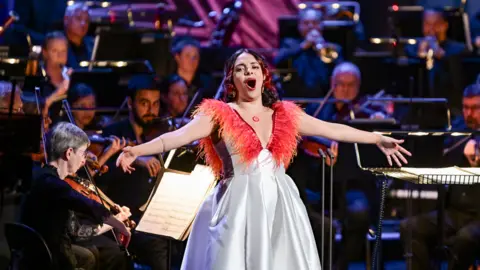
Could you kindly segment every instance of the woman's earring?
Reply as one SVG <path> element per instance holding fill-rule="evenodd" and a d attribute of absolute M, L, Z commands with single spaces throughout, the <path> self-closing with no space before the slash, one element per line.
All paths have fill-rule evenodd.
<path fill-rule="evenodd" d="M 229 94 L 232 99 L 236 97 L 236 92 L 235 91 L 231 91 L 231 93 Z"/>

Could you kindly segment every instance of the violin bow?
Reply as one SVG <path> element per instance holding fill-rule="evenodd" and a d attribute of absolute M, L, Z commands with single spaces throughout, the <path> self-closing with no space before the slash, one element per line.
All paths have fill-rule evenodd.
<path fill-rule="evenodd" d="M 316 118 L 321 111 L 324 106 L 329 98 L 330 98 L 333 93 L 334 89 L 333 86 L 327 93 L 318 107 L 312 116 Z"/>
<path fill-rule="evenodd" d="M 35 87 L 35 98 L 37 109 L 37 111 L 41 118 L 41 131 L 43 147 L 44 156 L 45 160 L 45 164 L 49 163 L 48 162 L 46 148 L 46 143 L 45 126 L 44 128 L 45 123 L 45 119 L 40 108 L 40 103 L 39 99 L 40 93 L 40 89 L 39 87 Z"/>
<path fill-rule="evenodd" d="M 63 108 L 68 118 L 70 123 L 76 125 L 70 108 L 69 102 L 65 99 L 63 99 L 62 102 Z M 82 166 L 87 176 L 87 178 L 91 183 L 93 186 L 96 193 L 100 195 L 101 194 L 100 191 L 87 168 L 86 164 Z M 106 203 L 103 197 L 102 196 L 98 196 L 100 200 L 102 205 L 107 208 Z M 113 230 L 111 230 L 114 238 L 118 245 L 121 245 L 120 241 L 117 238 Z M 126 246 L 124 248 L 127 256 L 131 256 Z"/>

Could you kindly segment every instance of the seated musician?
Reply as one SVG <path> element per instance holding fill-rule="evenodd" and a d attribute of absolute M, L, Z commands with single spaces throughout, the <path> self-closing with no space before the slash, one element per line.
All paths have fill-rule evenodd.
<path fill-rule="evenodd" d="M 342 248 L 337 260 L 339 269 L 348 269 L 348 263 L 354 260 L 359 253 L 358 250 L 364 247 L 365 238 L 370 225 L 369 203 L 368 199 L 370 196 L 371 190 L 375 190 L 374 181 L 370 181 L 354 179 L 345 179 L 347 185 L 347 189 L 346 198 L 340 198 L 340 200 L 346 200 L 346 217 L 342 219 L 343 224 L 342 237 Z M 312 150 L 309 150 L 304 142 L 313 138 L 304 138 L 300 145 L 301 148 L 290 169 L 290 173 L 297 176 L 292 179 L 297 179 L 297 184 L 302 195 L 307 186 L 317 190 L 321 179 L 321 163 L 319 159 L 312 156 Z M 331 80 L 331 84 L 333 88 L 333 97 L 337 99 L 343 99 L 352 101 L 358 104 L 362 99 L 359 98 L 359 94 L 361 74 L 357 66 L 347 61 L 336 66 L 333 72 Z M 336 103 L 326 103 L 317 118 L 327 121 L 343 121 L 345 117 L 349 116 L 349 106 L 341 102 Z M 370 107 L 369 111 L 374 114 L 369 114 L 362 112 L 356 114 L 356 118 L 377 117 L 384 117 L 387 113 L 376 107 Z M 339 179 L 338 173 L 333 186 L 337 195 L 341 190 L 341 183 L 344 179 Z M 330 144 L 330 150 L 338 157 L 338 144 L 334 142 L 325 142 Z M 338 201 L 338 205 L 343 205 L 342 201 Z M 374 186 L 368 186 L 370 182 Z"/>
<path fill-rule="evenodd" d="M 3 113 L 8 113 L 10 108 L 12 90 L 12 85 L 10 82 L 4 81 L 0 81 L 0 112 Z M 16 86 L 14 99 L 14 103 L 12 107 L 12 113 L 23 113 L 23 102 L 21 96 L 22 96 L 22 92 L 20 88 L 21 87 Z"/>
<path fill-rule="evenodd" d="M 444 97 L 449 99 L 449 104 L 453 104 L 454 111 L 461 108 L 461 99 L 459 98 L 464 86 L 463 80 L 461 57 L 465 55 L 468 51 L 465 44 L 449 39 L 447 33 L 449 26 L 446 15 L 442 8 L 426 9 L 423 16 L 423 38 L 417 40 L 416 44 L 406 46 L 405 49 L 407 56 L 425 59 L 429 59 L 429 51 L 433 51 L 433 77 L 432 84 L 433 89 L 427 89 L 428 95 L 432 97 Z"/>
<path fill-rule="evenodd" d="M 42 71 L 42 75 L 46 77 L 46 81 L 42 86 L 42 96 L 44 97 L 45 111 L 49 112 L 51 118 L 54 123 L 58 122 L 60 119 L 62 105 L 60 101 L 66 97 L 69 86 L 68 71 L 65 67 L 67 61 L 68 41 L 64 34 L 60 32 L 51 32 L 46 35 L 42 50 L 43 66 Z"/>
<path fill-rule="evenodd" d="M 96 108 L 96 95 L 92 88 L 85 84 L 81 83 L 72 86 L 69 91 L 67 99 L 72 109 L 72 114 L 74 123 L 88 134 L 92 133 L 94 134 L 101 130 L 110 120 L 105 117 L 96 116 L 95 110 L 87 110 L 90 109 Z M 124 137 L 122 139 L 112 135 L 110 136 L 111 142 L 106 149 L 92 142 L 88 150 L 98 157 L 98 162 L 99 166 L 103 166 L 110 158 L 126 145 L 126 141 Z M 65 115 L 63 120 L 68 121 L 68 117 Z M 86 110 L 74 110 L 76 109 L 88 109 Z M 93 171 L 91 175 L 95 174 Z"/>
<path fill-rule="evenodd" d="M 129 239 L 130 233 L 123 223 L 115 217 L 102 205 L 84 196 L 75 190 L 64 180 L 67 176 L 75 174 L 79 168 L 85 164 L 85 154 L 89 143 L 88 136 L 80 129 L 72 124 L 63 122 L 56 125 L 47 136 L 47 142 L 48 164 L 35 173 L 31 189 L 24 199 L 20 217 L 20 222 L 34 229 L 42 236 L 49 248 L 53 259 L 54 269 L 69 269 L 82 268 L 83 264 L 79 266 L 72 250 L 71 239 L 68 234 L 68 221 L 72 211 L 83 214 L 91 218 L 99 225 L 106 223 L 117 229 L 120 233 Z"/>
<path fill-rule="evenodd" d="M 212 97 L 215 95 L 215 91 L 212 78 L 206 74 L 200 72 L 198 69 L 200 61 L 200 43 L 196 40 L 192 38 L 181 38 L 173 44 L 172 49 L 176 65 L 176 74 L 183 78 L 187 84 L 189 97 L 192 98 L 195 93 L 202 88 L 202 97 Z"/>
<path fill-rule="evenodd" d="M 68 40 L 68 55 L 67 66 L 73 68 L 78 68 L 81 61 L 90 61 L 92 54 L 94 42 L 93 38 L 86 36 L 88 31 L 90 20 L 88 6 L 84 3 L 75 3 L 66 8 L 64 20 L 64 27 L 65 35 Z"/>
<path fill-rule="evenodd" d="M 89 85 L 82 83 L 73 85 L 69 90 L 67 99 L 72 109 L 72 115 L 74 119 L 76 125 L 88 133 L 91 132 L 93 133 L 99 131 L 103 128 L 109 123 L 110 119 L 105 117 L 96 115 L 96 111 L 92 109 L 97 107 L 96 95 L 93 89 Z M 75 110 L 77 109 L 88 109 L 86 110 Z M 65 115 L 65 121 L 67 119 Z"/>
<path fill-rule="evenodd" d="M 117 243 L 115 239 L 118 235 L 110 236 L 109 233 L 115 234 L 111 226 L 104 224 L 102 226 L 98 225 L 96 221 L 85 215 L 71 211 L 68 222 L 68 232 L 69 236 L 72 240 L 72 248 L 77 260 L 87 262 L 92 268 L 83 267 L 84 270 L 91 269 L 93 270 L 100 269 L 124 270 L 133 269 L 132 263 L 129 259 L 125 251 L 120 248 L 121 243 Z M 121 207 L 117 206 L 120 212 L 114 216 L 119 220 L 123 222 L 129 218 L 131 214 L 128 207 Z"/>
<path fill-rule="evenodd" d="M 161 91 L 162 109 L 164 112 L 163 116 L 170 116 L 174 118 L 181 118 L 188 105 L 188 89 L 185 80 L 181 77 L 179 75 L 173 74 L 163 80 L 160 87 Z"/>
<path fill-rule="evenodd" d="M 450 185 L 448 192 L 448 199 L 445 211 L 445 231 L 446 243 L 449 248 L 449 269 L 467 269 L 472 265 L 479 254 L 480 246 L 480 208 L 477 200 L 480 195 L 480 185 Z M 404 246 L 411 245 L 412 269 L 430 269 L 431 251 L 435 249 L 435 244 L 438 239 L 437 228 L 437 211 L 409 218 L 403 221 L 400 226 L 401 237 Z M 478 142 L 474 140 L 463 140 L 458 144 L 452 141 L 446 145 L 449 152 L 446 156 L 446 166 L 473 167 L 478 167 L 480 159 L 476 150 Z M 455 130 L 465 127 L 470 130 L 478 130 L 480 126 L 480 85 L 476 84 L 467 87 L 463 94 L 463 121 L 459 123 Z"/>
<path fill-rule="evenodd" d="M 115 166 L 115 162 L 116 158 L 110 158 L 108 164 L 111 170 L 97 179 L 98 183 L 103 187 L 106 194 L 114 201 L 119 204 L 128 206 L 132 214 L 132 220 L 138 223 L 142 213 L 140 209 L 147 201 L 154 186 L 156 181 L 156 177 L 161 167 L 160 161 L 154 156 L 139 159 L 134 165 L 137 170 L 131 174 L 124 174 L 123 171 Z M 107 137 L 113 135 L 121 138 L 125 138 L 139 143 L 148 141 L 148 134 L 146 133 L 158 118 L 160 111 L 160 104 L 161 94 L 158 88 L 156 78 L 149 75 L 136 75 L 129 81 L 129 92 L 128 99 L 129 117 L 122 121 L 118 122 L 106 127 L 103 131 L 103 136 Z M 148 265 L 155 269 L 167 269 L 167 242 L 162 238 L 150 236 L 140 232 L 133 232 L 132 239 L 129 250 L 136 255 L 140 262 Z M 156 134 L 161 134 L 169 130 L 168 121 L 159 122 L 158 130 L 154 130 Z"/>
<path fill-rule="evenodd" d="M 301 9 L 298 15 L 298 30 L 302 39 L 288 38 L 281 41 L 279 53 L 274 59 L 274 63 L 277 68 L 293 68 L 297 73 L 288 84 L 283 86 L 287 96 L 291 96 L 316 98 L 324 95 L 328 92 L 329 84 L 329 77 L 331 73 L 332 66 L 342 58 L 341 53 L 341 47 L 335 44 L 328 43 L 335 47 L 339 57 L 332 63 L 325 63 L 319 56 L 319 52 L 316 45 L 326 44 L 322 34 L 322 15 L 321 11 L 311 8 Z"/>

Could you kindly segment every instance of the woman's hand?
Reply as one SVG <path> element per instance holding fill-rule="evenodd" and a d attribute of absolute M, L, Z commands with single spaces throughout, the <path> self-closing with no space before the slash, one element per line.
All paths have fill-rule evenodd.
<path fill-rule="evenodd" d="M 404 148 L 399 145 L 400 144 L 404 142 L 404 140 L 400 140 L 385 136 L 381 136 L 380 140 L 377 144 L 381 151 L 386 155 L 389 165 L 392 166 L 392 159 L 394 160 L 396 164 L 400 167 L 402 166 L 402 162 L 406 164 L 408 163 L 406 159 L 403 155 L 404 154 L 411 156 L 411 153 Z"/>
<path fill-rule="evenodd" d="M 131 165 L 135 160 L 138 156 L 133 150 L 133 147 L 128 146 L 128 147 L 123 148 L 123 151 L 117 159 L 116 164 L 117 167 L 121 167 L 122 168 L 124 172 L 126 172 L 130 173 L 135 170 Z"/>
<path fill-rule="evenodd" d="M 126 140 L 123 136 L 122 139 L 121 139 L 115 136 L 111 136 L 112 140 L 112 143 L 107 148 L 105 151 L 105 153 L 109 154 L 111 156 L 115 154 L 126 146 Z"/>

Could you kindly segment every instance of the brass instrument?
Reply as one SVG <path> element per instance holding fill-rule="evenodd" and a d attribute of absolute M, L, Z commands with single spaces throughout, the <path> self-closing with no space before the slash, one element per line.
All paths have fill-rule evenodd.
<path fill-rule="evenodd" d="M 2 35 L 14 22 L 19 21 L 19 17 L 17 13 L 13 10 L 9 12 L 9 17 L 6 22 L 5 22 L 3 26 L 0 26 L 0 35 Z"/>
<path fill-rule="evenodd" d="M 333 62 L 338 59 L 339 55 L 339 50 L 337 45 L 323 41 L 323 42 L 318 43 L 313 47 L 315 51 L 316 51 L 318 56 L 324 63 L 328 64 Z"/>
<path fill-rule="evenodd" d="M 436 37 L 434 36 L 428 36 L 418 41 L 418 56 L 421 58 L 425 58 L 426 60 L 426 65 L 428 70 L 432 70 L 434 63 L 434 59 L 435 53 L 440 47 L 439 43 Z"/>

